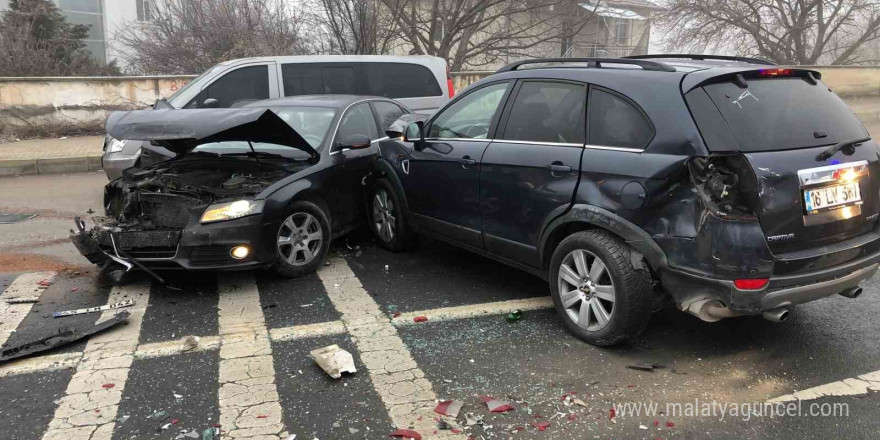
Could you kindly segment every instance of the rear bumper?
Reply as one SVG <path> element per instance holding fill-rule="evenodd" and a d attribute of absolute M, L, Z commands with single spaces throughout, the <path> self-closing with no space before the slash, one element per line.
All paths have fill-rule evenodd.
<path fill-rule="evenodd" d="M 736 288 L 732 280 L 714 279 L 680 270 L 670 268 L 660 275 L 666 290 L 687 291 L 690 298 L 711 298 L 720 300 L 734 312 L 741 314 L 758 314 L 764 311 L 805 303 L 843 292 L 872 277 L 880 267 L 880 251 L 836 266 L 797 275 L 771 277 L 767 286 L 759 290 L 741 290 Z"/>

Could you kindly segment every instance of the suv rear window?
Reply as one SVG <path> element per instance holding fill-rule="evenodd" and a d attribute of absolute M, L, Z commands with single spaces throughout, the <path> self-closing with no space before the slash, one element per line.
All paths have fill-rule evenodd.
<path fill-rule="evenodd" d="M 703 88 L 719 111 L 733 135 L 740 151 L 769 151 L 811 147 L 834 144 L 867 136 L 864 127 L 842 100 L 821 83 L 814 85 L 799 77 L 786 78 L 747 79 L 748 87 L 744 89 L 731 82 L 724 82 L 707 85 Z M 702 131 L 719 129 L 719 124 L 712 128 L 700 121 L 704 118 L 696 117 Z M 710 140 L 715 134 L 702 133 L 712 147 Z"/>
<path fill-rule="evenodd" d="M 354 94 L 380 96 L 391 98 L 406 98 L 436 96 L 442 96 L 443 92 L 433 73 L 426 66 L 404 63 L 290 63 L 281 65 L 285 96 L 291 96 L 311 94 Z"/>

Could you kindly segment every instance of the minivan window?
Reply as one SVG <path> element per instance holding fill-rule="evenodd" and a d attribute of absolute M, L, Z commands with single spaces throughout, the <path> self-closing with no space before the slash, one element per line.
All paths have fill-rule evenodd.
<path fill-rule="evenodd" d="M 501 139 L 540 142 L 569 143 L 583 143 L 585 134 L 584 112 L 586 101 L 587 91 L 585 86 L 558 82 L 546 82 L 528 81 L 521 86 L 517 94 Z"/>
<path fill-rule="evenodd" d="M 588 143 L 591 145 L 638 149 L 644 149 L 653 136 L 653 129 L 650 123 L 640 111 L 625 99 L 607 91 L 597 88 L 591 88 L 589 97 L 588 120 Z"/>
<path fill-rule="evenodd" d="M 487 138 L 489 128 L 493 117 L 509 84 L 505 82 L 487 86 L 467 94 L 445 109 L 435 118 L 430 127 L 428 137 L 437 138 L 465 138 L 483 139 Z"/>
<path fill-rule="evenodd" d="M 734 136 L 741 151 L 769 151 L 829 145 L 868 136 L 864 127 L 842 100 L 821 83 L 814 85 L 799 77 L 765 79 L 757 78 L 747 80 L 748 87 L 744 89 L 731 82 L 723 82 L 707 85 L 703 87 L 720 112 Z"/>
<path fill-rule="evenodd" d="M 313 94 L 355 94 L 387 97 L 392 98 L 405 98 L 435 96 L 442 96 L 443 92 L 433 73 L 426 66 L 404 63 L 290 63 L 281 65 L 285 96 L 291 96 Z"/>
<path fill-rule="evenodd" d="M 268 75 L 268 66 L 263 65 L 240 68 L 227 73 L 206 87 L 188 104 L 185 108 L 201 108 L 207 99 L 216 99 L 218 103 L 217 107 L 222 108 L 237 107 L 258 100 L 270 98 Z"/>

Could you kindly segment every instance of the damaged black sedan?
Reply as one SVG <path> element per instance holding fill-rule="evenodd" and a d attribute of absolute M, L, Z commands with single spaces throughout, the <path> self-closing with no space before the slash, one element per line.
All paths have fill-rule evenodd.
<path fill-rule="evenodd" d="M 366 218 L 363 187 L 376 153 L 373 142 L 379 138 L 381 110 L 396 109 L 393 118 L 409 111 L 390 100 L 350 96 L 311 96 L 260 102 L 241 109 L 157 110 L 113 113 L 107 121 L 107 132 L 116 138 L 149 141 L 176 154 L 174 158 L 143 168 L 131 168 L 105 187 L 105 216 L 93 219 L 96 224 L 89 229 L 80 218 L 70 238 L 83 255 L 117 277 L 136 267 L 154 274 L 156 269 L 242 269 L 270 267 L 284 276 L 297 276 L 310 272 L 323 262 L 331 240 L 355 228 Z"/>

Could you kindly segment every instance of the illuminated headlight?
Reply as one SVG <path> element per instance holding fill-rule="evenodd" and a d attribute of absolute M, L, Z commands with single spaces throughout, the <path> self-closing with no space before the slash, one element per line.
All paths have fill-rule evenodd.
<path fill-rule="evenodd" d="M 115 153 L 119 152 L 123 150 L 127 142 L 126 140 L 119 140 L 114 138 L 110 138 L 110 141 L 108 145 L 108 153 Z"/>
<path fill-rule="evenodd" d="M 261 213 L 263 208 L 263 201 L 242 200 L 232 202 L 222 203 L 210 205 L 204 212 L 200 221 L 202 223 L 207 223 L 235 219 L 250 215 Z"/>

